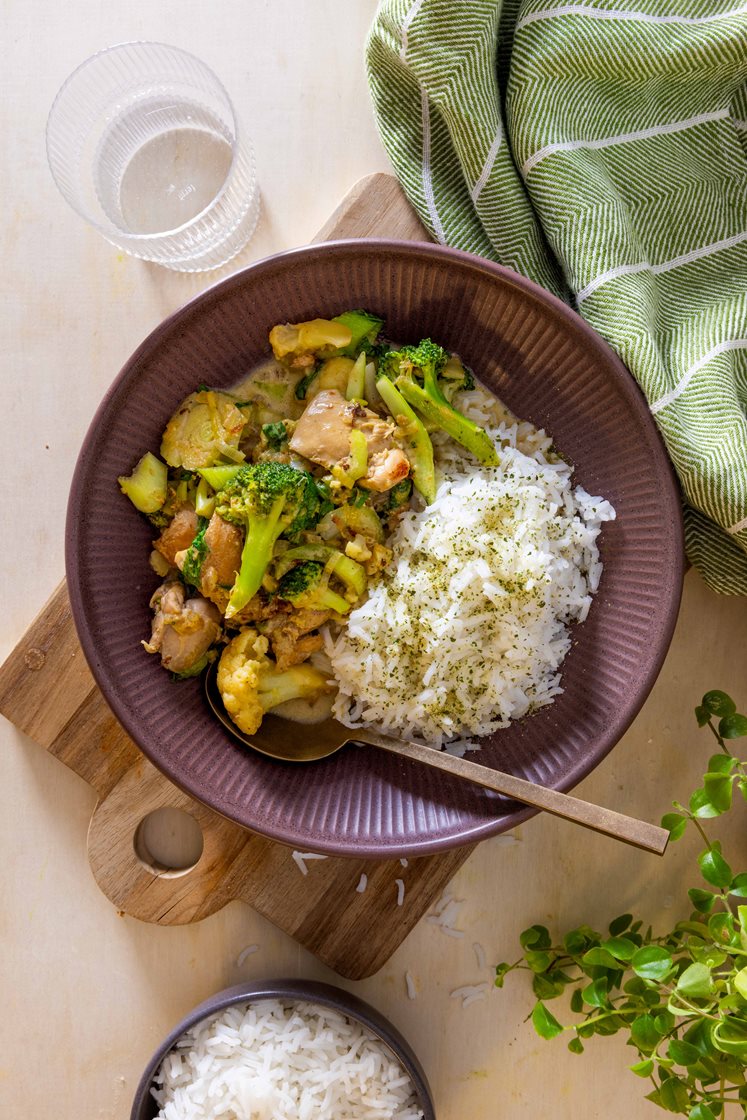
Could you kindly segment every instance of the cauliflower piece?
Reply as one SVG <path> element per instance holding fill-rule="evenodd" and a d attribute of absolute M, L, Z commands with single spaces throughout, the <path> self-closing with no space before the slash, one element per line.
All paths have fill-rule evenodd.
<path fill-rule="evenodd" d="M 265 714 L 259 698 L 260 674 L 265 663 L 270 664 L 266 654 L 269 644 L 268 639 L 247 627 L 229 642 L 220 658 L 217 677 L 218 688 L 228 714 L 241 730 L 250 735 L 257 731 Z"/>
<path fill-rule="evenodd" d="M 229 642 L 221 656 L 218 669 L 217 681 L 225 709 L 235 724 L 248 736 L 256 733 L 266 712 L 291 699 L 313 700 L 332 689 L 325 676 L 309 664 L 294 665 L 281 672 L 267 655 L 268 639 L 247 626 Z"/>
<path fill-rule="evenodd" d="M 221 457 L 236 462 L 244 461 L 245 455 L 238 447 L 247 419 L 237 407 L 234 398 L 218 391 L 204 390 L 189 395 L 181 404 L 169 421 L 162 437 L 161 454 L 170 467 L 181 467 L 191 470 L 208 467 L 216 463 Z"/>

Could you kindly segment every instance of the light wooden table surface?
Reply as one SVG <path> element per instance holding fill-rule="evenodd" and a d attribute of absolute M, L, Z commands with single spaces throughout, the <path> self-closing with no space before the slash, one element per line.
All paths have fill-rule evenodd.
<path fill-rule="evenodd" d="M 171 42 L 199 54 L 221 75 L 255 143 L 264 204 L 260 231 L 237 265 L 307 241 L 357 178 L 389 166 L 376 134 L 365 84 L 362 51 L 375 0 L 225 0 L 188 5 L 170 0 L 132 0 L 127 4 L 74 0 L 68 6 L 6 0 L 0 15 L 6 59 L 0 76 L 2 260 L 3 538 L 1 656 L 5 656 L 61 577 L 65 502 L 76 453 L 100 397 L 129 354 L 164 316 L 217 277 L 173 274 L 120 255 L 69 210 L 51 181 L 43 154 L 45 117 L 58 86 L 79 62 L 104 45 L 141 38 Z M 135 1083 L 153 1047 L 177 1018 L 211 992 L 240 979 L 286 976 L 337 978 L 251 910 L 238 903 L 196 926 L 161 929 L 118 916 L 93 883 L 85 857 L 85 835 L 94 800 L 91 789 L 2 721 L 0 765 L 0 1000 L 0 1117 L 126 1120 Z M 480 941 L 490 962 L 515 957 L 520 929 L 538 920 L 560 931 L 583 921 L 601 924 L 629 908 L 660 926 L 686 911 L 695 848 L 686 840 L 659 861 L 556 820 L 536 818 L 511 835 L 483 843 L 454 881 L 465 937 L 456 941 L 422 921 L 383 970 L 367 982 L 348 985 L 391 1017 L 419 1052 L 434 1090 L 440 1120 L 517 1120 L 529 1117 L 630 1119 L 658 1115 L 642 1098 L 643 1085 L 624 1068 L 634 1055 L 617 1040 L 594 1040 L 583 1057 L 568 1055 L 562 1041 L 543 1044 L 523 1021 L 533 1001 L 524 976 L 511 976 L 506 989 L 463 1010 L 450 991 L 482 979 L 472 946 Z M 725 688 L 746 705 L 744 642 L 747 602 L 718 599 L 691 572 L 672 649 L 653 693 L 623 741 L 580 789 L 581 795 L 653 820 L 697 784 L 712 744 L 696 729 L 691 709 L 706 688 Z M 728 822 L 734 858 L 745 855 L 738 819 Z M 408 968 L 416 979 L 418 998 L 408 1000 L 403 977 Z M 261 948 L 238 968 L 240 950 L 253 942 Z"/>

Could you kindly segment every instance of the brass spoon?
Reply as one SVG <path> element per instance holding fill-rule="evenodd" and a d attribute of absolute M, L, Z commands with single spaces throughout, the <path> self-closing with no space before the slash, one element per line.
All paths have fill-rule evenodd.
<path fill-rule="evenodd" d="M 323 759 L 335 753 L 349 742 L 368 744 L 448 773 L 645 850 L 663 855 L 670 835 L 665 829 L 557 791 L 444 752 L 379 733 L 369 728 L 350 729 L 331 718 L 312 724 L 300 724 L 268 714 L 264 717 L 260 729 L 250 736 L 241 731 L 226 713 L 217 685 L 217 663 L 212 663 L 204 677 L 204 688 L 209 706 L 228 732 L 241 743 L 270 758 L 290 762 L 309 762 Z"/>

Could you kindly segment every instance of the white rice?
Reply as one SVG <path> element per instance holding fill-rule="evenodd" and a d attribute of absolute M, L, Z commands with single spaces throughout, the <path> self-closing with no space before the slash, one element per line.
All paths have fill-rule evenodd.
<path fill-rule="evenodd" d="M 321 854 L 308 852 L 301 852 L 297 850 L 292 850 L 292 857 L 299 869 L 302 875 L 307 876 L 308 872 L 307 861 L 312 860 L 325 860 L 327 857 Z"/>
<path fill-rule="evenodd" d="M 446 887 L 442 893 L 441 897 L 432 910 L 426 917 L 426 921 L 436 926 L 444 935 L 454 938 L 463 938 L 465 935 L 464 931 L 454 926 L 454 923 L 457 919 L 465 900 L 453 898 L 450 888 Z"/>
<path fill-rule="evenodd" d="M 366 874 L 362 873 L 359 880 L 358 884 L 356 888 L 356 892 L 361 893 L 365 892 L 367 885 L 368 879 Z"/>
<path fill-rule="evenodd" d="M 596 540 L 602 524 L 616 515 L 608 502 L 571 485 L 571 468 L 551 452 L 551 438 L 509 417 L 496 399 L 480 388 L 461 396 L 460 409 L 487 429 L 500 451 L 499 467 L 482 467 L 462 448 L 439 431 L 433 435 L 439 478 L 436 500 L 426 508 L 405 513 L 390 541 L 394 557 L 365 602 L 350 613 L 347 626 L 335 637 L 327 630 L 326 648 L 339 689 L 334 706 L 334 715 L 349 727 L 368 725 L 460 753 L 476 747 L 469 737 L 482 737 L 547 704 L 562 692 L 560 666 L 572 643 L 568 624 L 585 620 L 602 571 Z"/>
<path fill-rule="evenodd" d="M 405 973 L 405 978 L 407 994 L 409 999 L 413 1000 L 417 998 L 417 989 L 414 978 L 408 969 Z"/>
<path fill-rule="evenodd" d="M 471 1003 L 486 999 L 488 988 L 487 982 L 483 982 L 475 985 L 468 985 L 452 990 L 450 994 L 451 998 L 458 998 L 462 1000 L 462 1007 L 468 1007 Z"/>
<path fill-rule="evenodd" d="M 241 967 L 247 958 L 255 953 L 259 950 L 259 945 L 256 944 L 252 944 L 245 947 L 238 956 L 236 963 L 237 967 Z"/>
<path fill-rule="evenodd" d="M 159 1120 L 423 1120 L 410 1078 L 390 1050 L 365 1028 L 332 1010 L 307 1003 L 290 1004 L 275 1000 L 231 1007 L 189 1030 L 164 1060 L 155 1078 L 153 1094 L 160 1109 Z"/>
<path fill-rule="evenodd" d="M 405 886 L 404 882 L 401 878 L 397 878 L 395 881 L 397 888 L 397 906 L 401 907 L 404 903 L 405 891 Z"/>

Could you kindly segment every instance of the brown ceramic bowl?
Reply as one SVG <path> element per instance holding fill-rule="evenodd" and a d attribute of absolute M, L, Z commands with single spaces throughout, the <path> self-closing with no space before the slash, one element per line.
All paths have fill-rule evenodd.
<path fill-rule="evenodd" d="M 234 1005 L 279 999 L 285 1002 L 308 1002 L 337 1011 L 366 1027 L 393 1052 L 412 1080 L 418 1104 L 423 1112 L 424 1120 L 437 1120 L 430 1089 L 422 1066 L 406 1040 L 388 1020 L 371 1006 L 344 990 L 321 982 L 298 980 L 271 980 L 262 983 L 242 984 L 224 990 L 209 998 L 184 1017 L 157 1048 L 144 1071 L 134 1097 L 130 1120 L 154 1120 L 159 1111 L 151 1092 L 154 1077 L 164 1059 L 185 1032 L 203 1020 Z"/>
<path fill-rule="evenodd" d="M 129 472 L 146 448 L 157 451 L 164 425 L 184 396 L 198 385 L 230 386 L 268 354 L 267 333 L 274 323 L 335 314 L 350 307 L 364 307 L 384 317 L 389 337 L 414 340 L 429 335 L 455 352 L 520 416 L 551 433 L 557 446 L 575 465 L 575 479 L 589 492 L 612 500 L 618 519 L 605 526 L 600 542 L 604 571 L 598 594 L 562 668 L 563 694 L 551 705 L 484 740 L 479 761 L 561 790 L 572 788 L 607 754 L 636 715 L 654 682 L 670 642 L 681 593 L 683 555 L 680 501 L 672 470 L 644 398 L 619 359 L 584 321 L 560 301 L 515 273 L 464 253 L 428 244 L 349 240 L 311 247 L 268 258 L 215 285 L 161 324 L 141 345 L 115 380 L 90 426 L 73 479 L 67 519 L 67 573 L 73 613 L 86 658 L 104 695 L 121 723 L 155 765 L 187 792 L 247 828 L 302 849 L 369 857 L 416 855 L 434 852 L 501 832 L 532 814 L 530 809 L 432 770 L 405 764 L 384 752 L 354 746 L 327 760 L 304 766 L 272 762 L 235 743 L 209 714 L 199 681 L 175 683 L 139 645 L 150 630 L 149 597 L 157 582 L 147 562 L 152 530 L 119 491 L 116 476 Z"/>

